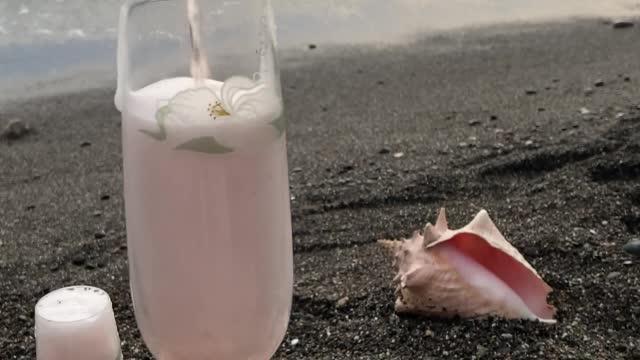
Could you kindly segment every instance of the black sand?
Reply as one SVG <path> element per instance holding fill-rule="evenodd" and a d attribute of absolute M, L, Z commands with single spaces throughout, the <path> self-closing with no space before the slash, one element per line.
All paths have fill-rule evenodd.
<path fill-rule="evenodd" d="M 639 262 L 622 251 L 622 246 L 640 232 L 640 27 L 618 30 L 595 20 L 576 23 L 472 30 L 425 38 L 409 45 L 377 49 L 318 49 L 285 54 L 283 82 L 289 131 L 296 281 L 290 329 L 276 359 L 466 359 L 475 358 L 526 359 L 640 359 L 640 301 Z M 18 116 L 31 122 L 37 132 L 21 140 L 0 145 L 0 359 L 34 359 L 33 308 L 38 298 L 51 290 L 71 284 L 91 284 L 108 290 L 114 302 L 126 359 L 150 359 L 136 328 L 129 297 L 123 208 L 119 115 L 112 106 L 112 89 L 35 100 L 1 108 L 2 119 Z M 550 300 L 558 309 L 558 325 L 498 320 L 435 320 L 394 315 L 391 262 L 374 242 L 378 239 L 404 237 L 433 219 L 439 206 L 447 206 L 452 227 L 465 225 L 480 208 L 486 208 L 503 232 L 555 290 Z M 593 94 L 585 94 L 584 87 L 593 87 Z M 601 78 L 605 86 L 592 85 Z"/>

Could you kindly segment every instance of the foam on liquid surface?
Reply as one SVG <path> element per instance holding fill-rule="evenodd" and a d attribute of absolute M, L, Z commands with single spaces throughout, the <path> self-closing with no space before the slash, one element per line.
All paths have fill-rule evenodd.
<path fill-rule="evenodd" d="M 109 295 L 102 290 L 94 287 L 82 286 L 75 286 L 57 290 L 47 295 L 39 301 L 36 307 L 36 311 L 39 316 L 46 320 L 57 322 L 71 322 L 89 319 L 101 313 L 110 303 Z"/>

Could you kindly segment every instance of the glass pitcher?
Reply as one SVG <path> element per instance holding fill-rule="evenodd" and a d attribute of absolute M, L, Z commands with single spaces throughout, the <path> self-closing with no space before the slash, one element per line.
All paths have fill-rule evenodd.
<path fill-rule="evenodd" d="M 201 33 L 194 34 L 189 26 L 186 0 L 129 0 L 122 6 L 118 42 L 118 86 L 114 102 L 122 115 L 125 208 L 131 293 L 137 322 L 145 343 L 158 360 L 267 359 L 276 351 L 286 331 L 291 303 L 293 276 L 291 221 L 285 131 L 278 68 L 275 51 L 275 29 L 270 2 L 266 0 L 200 0 Z M 197 81 L 189 75 L 193 39 L 200 40 L 205 49 L 199 56 L 208 59 L 210 77 Z"/>

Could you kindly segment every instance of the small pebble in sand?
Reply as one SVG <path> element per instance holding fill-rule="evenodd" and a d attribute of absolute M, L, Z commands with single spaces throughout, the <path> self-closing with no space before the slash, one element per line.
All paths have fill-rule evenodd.
<path fill-rule="evenodd" d="M 481 123 L 480 120 L 476 119 L 473 119 L 468 122 L 469 126 L 475 126 L 480 124 Z"/>
<path fill-rule="evenodd" d="M 628 266 L 629 266 L 633 265 L 633 261 L 629 260 L 627 260 L 623 262 L 623 265 Z"/>
<path fill-rule="evenodd" d="M 594 84 L 595 87 L 603 87 L 605 84 L 603 80 L 601 79 L 599 79 L 595 81 Z"/>
<path fill-rule="evenodd" d="M 607 279 L 610 280 L 614 279 L 620 276 L 622 274 L 619 272 L 612 272 L 607 275 Z"/>
<path fill-rule="evenodd" d="M 310 50 L 316 49 L 317 47 L 317 45 L 313 44 L 309 44 L 308 47 Z"/>
<path fill-rule="evenodd" d="M 427 329 L 425 332 L 425 336 L 429 337 L 433 337 L 434 336 L 434 332 L 430 329 Z"/>
<path fill-rule="evenodd" d="M 494 115 L 491 115 L 490 118 L 491 121 L 494 121 L 498 119 L 498 116 Z"/>
<path fill-rule="evenodd" d="M 78 254 L 74 256 L 72 260 L 72 264 L 77 266 L 81 266 L 85 264 L 86 260 L 85 256 L 82 254 Z"/>
<path fill-rule="evenodd" d="M 81 147 L 86 147 L 91 146 L 91 142 L 85 141 L 81 143 L 80 146 Z"/>
<path fill-rule="evenodd" d="M 546 183 L 539 183 L 541 184 L 537 184 L 531 187 L 531 191 L 532 193 L 536 193 L 544 191 L 547 185 Z"/>
<path fill-rule="evenodd" d="M 630 21 L 615 21 L 614 23 L 613 21 L 612 27 L 615 29 L 621 29 L 630 28 L 634 26 L 634 23 Z"/>
<path fill-rule="evenodd" d="M 339 170 L 338 171 L 339 174 L 344 174 L 354 169 L 356 167 L 353 165 L 348 164 L 346 165 L 341 166 Z"/>
<path fill-rule="evenodd" d="M 17 118 L 9 120 L 6 126 L 0 135 L 0 138 L 5 138 L 11 140 L 16 140 L 21 138 L 31 132 L 31 128 L 29 124 L 21 119 Z"/>
<path fill-rule="evenodd" d="M 590 87 L 586 87 L 584 90 L 584 94 L 588 96 L 592 95 L 594 93 L 594 89 Z"/>
<path fill-rule="evenodd" d="M 633 238 L 627 242 L 623 247 L 623 250 L 630 254 L 637 256 L 640 256 L 640 238 Z"/>
<path fill-rule="evenodd" d="M 390 149 L 386 148 L 383 148 L 379 150 L 378 153 L 381 154 L 387 154 L 391 152 Z"/>
<path fill-rule="evenodd" d="M 579 110 L 582 115 L 586 115 L 591 113 L 590 110 L 584 107 L 580 108 Z"/>
<path fill-rule="evenodd" d="M 501 337 L 505 339 L 512 339 L 513 337 L 513 335 L 509 333 L 504 333 L 500 335 L 502 336 Z"/>
<path fill-rule="evenodd" d="M 397 152 L 393 154 L 393 157 L 396 158 L 400 158 L 404 156 L 405 154 L 402 152 Z"/>
<path fill-rule="evenodd" d="M 336 308 L 341 308 L 347 305 L 348 301 L 349 301 L 349 297 L 343 297 L 337 301 L 336 304 Z"/>
<path fill-rule="evenodd" d="M 299 339 L 295 338 L 297 339 L 293 339 L 291 342 L 291 345 L 294 346 L 295 346 L 299 343 Z"/>
<path fill-rule="evenodd" d="M 296 167 L 292 169 L 293 174 L 294 173 L 298 173 L 303 171 L 304 170 L 300 167 Z"/>
<path fill-rule="evenodd" d="M 526 95 L 533 95 L 537 94 L 537 90 L 533 89 L 526 89 L 525 92 Z"/>

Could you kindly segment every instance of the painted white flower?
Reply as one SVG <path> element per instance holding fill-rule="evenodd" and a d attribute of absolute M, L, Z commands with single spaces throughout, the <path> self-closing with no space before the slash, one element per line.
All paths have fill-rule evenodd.
<path fill-rule="evenodd" d="M 223 83 L 219 91 L 210 87 L 203 87 L 186 90 L 175 95 L 168 104 L 158 109 L 156 115 L 159 131 L 140 130 L 146 134 L 160 141 L 173 137 L 181 142 L 176 146 L 176 150 L 188 150 L 207 153 L 227 153 L 239 149 L 262 144 L 274 140 L 283 134 L 285 126 L 280 118 L 282 107 L 281 100 L 274 88 L 261 81 L 256 81 L 243 77 L 232 77 Z M 180 135 L 193 134 L 194 128 L 202 136 L 194 138 L 185 139 Z"/>
<path fill-rule="evenodd" d="M 259 81 L 257 82 L 244 77 L 232 77 L 223 84 L 221 91 L 221 97 L 222 107 L 228 111 L 231 116 L 237 116 L 247 119 L 253 119 L 259 116 L 279 116 L 281 109 L 281 103 L 273 88 L 269 87 L 266 83 Z"/>

